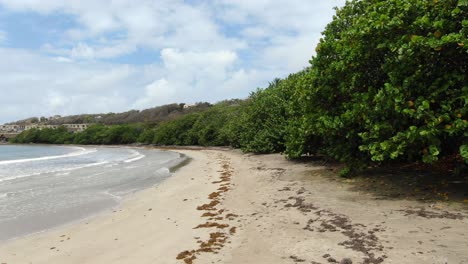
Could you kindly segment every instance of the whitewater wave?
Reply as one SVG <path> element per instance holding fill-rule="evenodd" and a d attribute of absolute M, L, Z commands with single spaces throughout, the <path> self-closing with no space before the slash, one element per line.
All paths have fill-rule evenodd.
<path fill-rule="evenodd" d="M 103 165 L 109 163 L 106 161 L 104 162 L 98 162 L 85 165 L 76 167 L 67 168 L 63 168 L 56 170 L 40 172 L 22 175 L 13 176 L 9 177 L 0 178 L 0 183 L 6 181 L 18 179 L 35 176 L 47 173 L 53 173 L 70 171 L 96 166 Z M 57 176 L 63 176 L 68 174 L 64 174 L 62 175 L 54 175 Z"/>
<path fill-rule="evenodd" d="M 161 168 L 157 170 L 156 169 L 156 173 L 160 174 L 161 175 L 169 175 L 170 173 L 170 169 L 166 167 L 163 167 Z"/>
<path fill-rule="evenodd" d="M 66 172 L 61 172 L 54 175 L 56 176 L 66 176 L 70 174 L 72 172 L 68 171 Z"/>
<path fill-rule="evenodd" d="M 128 159 L 123 162 L 128 163 L 130 163 L 141 159 L 145 157 L 146 156 L 135 150 L 132 150 L 132 151 L 134 155 Z"/>
<path fill-rule="evenodd" d="M 36 158 L 23 159 L 13 160 L 0 161 L 0 165 L 13 164 L 31 162 L 49 160 L 65 158 L 80 156 L 90 154 L 96 152 L 97 150 L 96 148 L 88 149 L 80 147 L 73 147 L 79 151 L 75 151 L 67 154 L 61 155 L 52 156 L 48 156 Z"/>

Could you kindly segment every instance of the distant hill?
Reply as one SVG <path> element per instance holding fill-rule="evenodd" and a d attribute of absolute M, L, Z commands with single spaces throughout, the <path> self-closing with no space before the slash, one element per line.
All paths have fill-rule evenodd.
<path fill-rule="evenodd" d="M 92 114 L 85 114 L 66 116 L 63 117 L 57 116 L 49 118 L 43 117 L 33 117 L 9 123 L 7 125 L 22 125 L 35 124 L 39 123 L 49 125 L 75 124 L 94 123 L 107 125 L 137 123 L 147 123 L 154 124 L 164 121 L 176 119 L 178 117 L 191 113 L 198 112 L 202 112 L 212 107 L 213 105 L 207 102 L 200 102 L 192 105 L 182 103 L 180 104 L 169 104 L 143 110 L 131 110 L 126 112 L 118 113 Z M 238 104 L 243 100 L 237 99 L 223 101 L 223 103 L 232 104 Z"/>

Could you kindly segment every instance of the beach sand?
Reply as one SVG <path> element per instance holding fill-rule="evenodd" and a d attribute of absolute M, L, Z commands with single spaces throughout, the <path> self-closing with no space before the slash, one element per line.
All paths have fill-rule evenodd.
<path fill-rule="evenodd" d="M 267 264 L 286 263 L 333 263 L 348 258 L 354 263 L 468 263 L 468 214 L 464 205 L 441 203 L 432 204 L 403 199 L 381 199 L 370 193 L 358 192 L 339 180 L 333 180 L 327 168 L 311 163 L 293 163 L 278 155 L 246 155 L 234 150 L 181 150 L 176 150 L 191 157 L 192 161 L 158 186 L 144 190 L 128 198 L 118 207 L 108 212 L 81 222 L 6 242 L 0 245 L 0 262 L 9 264 L 36 263 L 154 263 L 158 264 L 187 263 L 263 263 Z"/>

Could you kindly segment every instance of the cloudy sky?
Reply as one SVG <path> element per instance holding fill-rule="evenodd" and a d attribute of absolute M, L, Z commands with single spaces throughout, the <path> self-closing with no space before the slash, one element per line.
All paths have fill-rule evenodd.
<path fill-rule="evenodd" d="M 334 13 L 333 7 L 345 4 L 343 0 L 120 0 L 0 0 L 0 123 L 36 116 L 64 115 L 86 113 L 118 112 L 133 109 L 142 109 L 168 103 L 207 101 L 212 102 L 230 98 L 244 98 L 257 87 L 265 87 L 273 78 L 286 76 L 307 66 L 324 26 L 331 20 Z"/>

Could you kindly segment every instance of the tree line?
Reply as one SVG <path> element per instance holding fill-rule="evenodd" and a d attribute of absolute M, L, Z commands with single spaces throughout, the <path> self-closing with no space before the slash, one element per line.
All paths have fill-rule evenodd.
<path fill-rule="evenodd" d="M 161 145 L 193 145 L 214 146 L 229 145 L 247 152 L 262 153 L 284 153 L 292 159 L 307 155 L 320 155 L 348 164 L 342 174 L 352 173 L 371 164 L 379 164 L 392 161 L 432 163 L 444 157 L 454 157 L 462 163 L 468 163 L 468 123 L 467 119 L 468 103 L 468 85 L 467 81 L 468 49 L 466 45 L 468 33 L 468 3 L 463 0 L 432 1 L 424 0 L 407 1 L 399 0 L 378 1 L 370 0 L 352 0 L 337 10 L 332 22 L 327 25 L 308 68 L 282 79 L 275 79 L 266 88 L 253 91 L 248 98 L 236 104 L 220 103 L 202 110 L 153 125 L 129 124 L 114 126 L 94 125 L 81 134 L 70 134 L 61 129 L 54 131 L 25 131 L 13 141 L 18 142 L 93 144 L 124 144 L 136 142 Z"/>
<path fill-rule="evenodd" d="M 186 114 L 202 111 L 212 106 L 211 104 L 206 102 L 199 102 L 193 105 L 179 104 L 169 104 L 143 110 L 131 110 L 126 112 L 118 113 L 87 114 L 73 115 L 69 116 L 48 118 L 44 117 L 34 117 L 10 123 L 7 124 L 11 125 L 24 125 L 35 124 L 52 125 L 75 124 L 81 124 L 94 123 L 106 125 L 124 124 L 133 123 L 156 123 L 177 118 Z M 234 101 L 230 103 L 236 103 Z"/>

